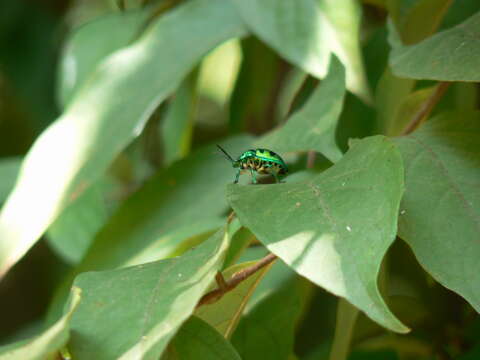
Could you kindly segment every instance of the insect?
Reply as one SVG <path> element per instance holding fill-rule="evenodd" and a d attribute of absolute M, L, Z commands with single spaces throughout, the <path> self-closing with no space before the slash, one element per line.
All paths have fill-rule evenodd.
<path fill-rule="evenodd" d="M 237 183 L 241 172 L 250 171 L 252 178 L 252 183 L 257 184 L 256 173 L 265 174 L 269 174 L 273 175 L 277 183 L 281 182 L 278 176 L 288 173 L 288 169 L 283 159 L 279 155 L 272 151 L 267 149 L 250 149 L 242 153 L 236 161 L 220 146 L 216 145 L 225 155 L 229 161 L 231 161 L 233 167 L 238 169 L 235 178 L 234 183 Z"/>

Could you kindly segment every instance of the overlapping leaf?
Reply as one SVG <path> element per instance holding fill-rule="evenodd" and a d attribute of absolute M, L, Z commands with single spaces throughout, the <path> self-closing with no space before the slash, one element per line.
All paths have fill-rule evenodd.
<path fill-rule="evenodd" d="M 406 174 L 406 191 L 401 206 L 399 225 L 399 234 L 412 248 L 419 261 L 428 272 L 443 285 L 457 292 L 470 302 L 476 310 L 480 312 L 480 281 L 477 275 L 480 270 L 478 259 L 480 255 L 479 233 L 480 229 L 480 150 L 480 112 L 453 112 L 443 114 L 429 121 L 413 134 L 396 140 L 404 158 Z"/>
<path fill-rule="evenodd" d="M 480 44 L 476 40 L 480 35 L 480 13 L 476 13 L 464 22 L 448 30 L 436 34 L 415 45 L 403 46 L 400 41 L 393 27 L 390 27 L 390 41 L 393 48 L 389 60 L 390 65 L 394 74 L 401 77 L 417 79 L 427 79 L 445 81 L 480 81 L 480 75 L 477 70 L 480 65 Z"/>
<path fill-rule="evenodd" d="M 345 75 L 343 66 L 333 55 L 327 76 L 311 95 L 307 102 L 302 108 L 292 115 L 285 125 L 258 140 L 257 143 L 258 147 L 263 147 L 273 149 L 278 152 L 282 152 L 314 150 L 318 151 L 334 162 L 338 161 L 342 157 L 342 152 L 336 142 L 335 133 L 338 120 L 342 109 L 345 92 Z"/>
<path fill-rule="evenodd" d="M 218 0 L 199 0 L 184 4 L 162 17 L 146 31 L 136 43 L 109 56 L 97 69 L 77 94 L 66 111 L 36 142 L 26 157 L 18 183 L 0 214 L 0 278 L 30 248 L 66 205 L 72 193 L 82 191 L 103 173 L 109 164 L 123 147 L 142 130 L 143 125 L 157 105 L 176 88 L 181 80 L 201 57 L 216 45 L 232 37 L 240 36 L 245 33 L 242 22 L 229 2 Z"/>
<path fill-rule="evenodd" d="M 360 22 L 360 10 L 357 3 L 351 0 L 327 0 L 323 1 L 309 0 L 286 1 L 266 0 L 231 0 L 236 7 L 251 31 L 288 60 L 314 76 L 323 77 L 327 71 L 328 60 L 332 52 L 336 54 L 346 66 L 348 88 L 368 102 L 370 95 L 364 73 L 358 41 L 358 34 Z"/>
<path fill-rule="evenodd" d="M 72 318 L 72 337 L 69 343 L 69 348 L 74 358 L 79 360 L 86 359 L 106 360 L 113 359 L 158 359 L 183 322 L 192 314 L 199 299 L 210 284 L 216 273 L 222 266 L 223 258 L 231 236 L 231 229 L 223 228 L 208 240 L 196 248 L 179 257 L 117 270 L 83 273 L 76 279 L 75 285 L 82 289 L 83 300 Z"/>
<path fill-rule="evenodd" d="M 403 332 L 408 330 L 388 309 L 377 288 L 377 276 L 383 256 L 395 238 L 398 212 L 401 196 L 403 192 L 403 169 L 400 154 L 388 139 L 378 136 L 358 141 L 337 164 L 312 179 L 303 182 L 274 185 L 241 186 L 229 184 L 227 196 L 241 223 L 248 228 L 274 253 L 300 274 L 337 295 L 344 297 L 378 323 L 394 331 Z"/>

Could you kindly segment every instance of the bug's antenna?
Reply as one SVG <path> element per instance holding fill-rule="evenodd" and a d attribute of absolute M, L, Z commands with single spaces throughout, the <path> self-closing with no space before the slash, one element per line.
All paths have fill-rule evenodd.
<path fill-rule="evenodd" d="M 228 160 L 230 160 L 232 162 L 236 161 L 219 145 L 217 143 L 216 145 L 220 151 L 221 150 L 224 153 Z"/>

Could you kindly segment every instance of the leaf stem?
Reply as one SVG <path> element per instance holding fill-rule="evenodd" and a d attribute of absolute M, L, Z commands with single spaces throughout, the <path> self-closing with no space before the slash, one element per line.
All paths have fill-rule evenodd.
<path fill-rule="evenodd" d="M 227 282 L 219 272 L 216 277 L 217 283 L 219 287 L 209 292 L 202 297 L 197 304 L 197 308 L 203 305 L 213 303 L 219 300 L 226 293 L 232 290 L 242 282 L 248 278 L 264 267 L 272 263 L 278 257 L 271 253 L 266 256 L 254 264 L 232 275 L 232 276 Z"/>
<path fill-rule="evenodd" d="M 402 132 L 401 135 L 407 135 L 414 131 L 424 120 L 428 117 L 435 106 L 440 100 L 445 93 L 448 88 L 451 84 L 451 82 L 440 82 L 432 94 L 423 104 L 420 108 L 414 115 L 409 123 Z"/>

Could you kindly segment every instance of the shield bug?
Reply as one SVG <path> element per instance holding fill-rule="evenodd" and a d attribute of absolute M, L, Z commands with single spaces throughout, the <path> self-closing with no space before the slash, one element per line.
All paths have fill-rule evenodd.
<path fill-rule="evenodd" d="M 257 183 L 256 174 L 271 174 L 275 179 L 277 183 L 280 182 L 279 175 L 283 175 L 288 173 L 288 168 L 283 159 L 279 155 L 272 151 L 267 149 L 250 149 L 244 152 L 235 160 L 220 146 L 217 143 L 217 146 L 232 164 L 233 167 L 238 169 L 235 178 L 234 183 L 237 183 L 241 172 L 250 171 L 252 177 L 252 181 L 255 185 Z"/>

